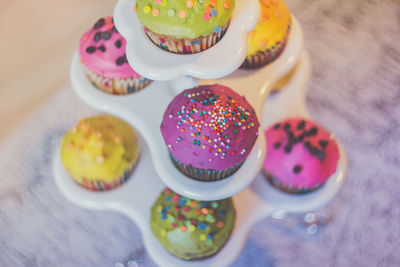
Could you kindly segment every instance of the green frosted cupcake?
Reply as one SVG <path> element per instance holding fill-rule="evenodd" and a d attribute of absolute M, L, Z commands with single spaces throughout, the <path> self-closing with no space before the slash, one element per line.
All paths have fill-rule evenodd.
<path fill-rule="evenodd" d="M 62 138 L 61 147 L 61 159 L 64 167 L 70 175 L 73 180 L 85 188 L 95 191 L 100 191 L 112 189 L 124 183 L 130 175 L 132 170 L 138 159 L 139 149 L 136 133 L 132 127 L 124 121 L 116 117 L 107 115 L 103 115 L 83 119 Z"/>
<path fill-rule="evenodd" d="M 235 4 L 235 0 L 137 0 L 135 7 L 136 12 L 139 19 L 142 23 L 147 34 L 152 41 L 161 48 L 173 53 L 184 54 L 190 54 L 200 52 L 211 47 L 219 41 L 223 36 L 228 28 L 230 20 Z"/>
<path fill-rule="evenodd" d="M 235 210 L 231 198 L 217 201 L 199 201 L 190 199 L 179 195 L 167 188 L 160 195 L 154 204 L 151 209 L 150 227 L 154 235 L 163 246 L 167 250 L 176 257 L 187 260 L 200 260 L 211 256 L 218 252 L 228 240 L 233 230 L 235 223 Z"/>

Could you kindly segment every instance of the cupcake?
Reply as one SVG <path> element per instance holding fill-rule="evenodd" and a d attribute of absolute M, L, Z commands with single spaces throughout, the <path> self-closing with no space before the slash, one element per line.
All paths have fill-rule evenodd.
<path fill-rule="evenodd" d="M 63 136 L 61 143 L 61 159 L 64 167 L 70 175 L 73 180 L 85 188 L 95 191 L 100 191 L 112 189 L 124 183 L 130 175 L 137 161 L 139 149 L 135 131 L 125 122 L 118 118 L 107 115 L 102 115 L 83 119 L 74 127 L 68 133 Z"/>
<path fill-rule="evenodd" d="M 235 0 L 203 0 L 199 1 L 193 0 L 170 1 L 166 0 L 157 0 L 153 1 L 145 0 L 137 0 L 135 8 L 138 18 L 144 26 L 144 30 L 153 43 L 161 48 L 170 52 L 181 54 L 191 54 L 203 51 L 215 45 L 223 36 L 228 28 L 230 20 L 235 4 Z"/>
<path fill-rule="evenodd" d="M 260 20 L 248 37 L 248 52 L 245 60 L 241 67 L 244 68 L 258 68 L 267 65 L 276 59 L 281 53 L 285 47 L 287 38 L 290 30 L 291 20 L 290 12 L 285 4 L 283 0 L 260 0 L 261 12 Z"/>
<path fill-rule="evenodd" d="M 152 81 L 141 76 L 131 68 L 127 61 L 125 52 L 126 42 L 124 38 L 119 34 L 114 25 L 113 17 L 99 19 L 92 28 L 81 37 L 79 48 L 79 53 L 86 75 L 95 87 L 107 93 L 114 94 L 126 94 L 138 91 L 143 88 Z"/>
<path fill-rule="evenodd" d="M 150 226 L 151 230 L 156 238 L 166 250 L 175 256 L 185 260 L 200 260 L 212 256 L 220 250 L 228 240 L 234 228 L 235 222 L 235 209 L 231 198 L 211 202 L 193 200 L 179 195 L 169 189 L 165 189 L 158 198 L 151 208 Z"/>
<path fill-rule="evenodd" d="M 259 122 L 254 110 L 246 100 L 228 87 L 218 84 L 197 87 L 185 90 L 174 98 L 165 111 L 161 125 L 161 133 L 168 148 L 173 162 L 180 171 L 191 178 L 202 181 L 213 181 L 225 178 L 237 171 L 250 153 L 258 135 Z"/>
<path fill-rule="evenodd" d="M 310 192 L 320 188 L 325 182 L 336 170 L 339 157 L 339 152 L 337 143 L 330 133 L 314 122 L 300 118 L 291 118 L 276 124 L 265 131 L 265 135 L 267 142 L 267 153 L 263 168 L 265 174 L 269 182 L 274 186 L 284 192 L 298 194 Z"/>

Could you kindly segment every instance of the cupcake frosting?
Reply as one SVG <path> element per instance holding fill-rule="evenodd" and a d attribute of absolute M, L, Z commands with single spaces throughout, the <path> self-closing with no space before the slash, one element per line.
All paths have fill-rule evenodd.
<path fill-rule="evenodd" d="M 166 249 L 176 256 L 188 260 L 201 259 L 215 254 L 226 242 L 229 238 L 235 224 L 235 211 L 233 202 L 230 198 L 217 201 L 198 201 L 181 196 L 175 193 L 169 189 L 165 189 L 151 208 L 151 216 L 150 225 L 152 231 L 155 236 Z"/>
<path fill-rule="evenodd" d="M 292 187 L 307 188 L 312 188 L 323 184 L 336 170 L 339 155 L 338 146 L 332 135 L 320 126 L 314 122 L 300 118 L 291 118 L 276 124 L 265 131 L 265 135 L 267 142 L 267 153 L 264 165 L 264 170 L 282 182 Z"/>
<path fill-rule="evenodd" d="M 113 18 L 111 17 L 99 19 L 92 28 L 83 35 L 80 40 L 79 51 L 80 57 L 83 64 L 92 71 L 101 76 L 108 78 L 138 78 L 142 77 L 134 71 L 127 62 L 125 53 L 126 45 L 126 40 L 118 32 L 114 25 Z"/>
<path fill-rule="evenodd" d="M 228 22 L 232 14 L 235 4 L 235 0 L 137 0 L 135 7 L 138 17 L 145 27 L 156 33 L 171 36 L 178 38 L 186 38 L 193 39 L 202 36 L 212 35 L 214 32 L 219 33 L 224 25 Z"/>
<path fill-rule="evenodd" d="M 176 96 L 166 109 L 161 126 L 161 132 L 165 142 L 172 156 L 184 164 L 193 166 L 197 168 L 208 169 L 223 170 L 236 165 L 244 161 L 250 152 L 257 138 L 258 133 L 259 123 L 254 110 L 246 100 L 228 87 L 217 84 L 213 85 L 201 86 L 186 90 Z"/>
<path fill-rule="evenodd" d="M 253 55 L 259 51 L 265 51 L 275 46 L 280 42 L 284 41 L 288 32 L 288 28 L 291 22 L 291 17 L 290 12 L 287 7 L 283 0 L 260 0 L 261 12 L 260 20 L 256 26 L 253 30 L 249 35 L 248 42 L 248 54 L 249 56 Z"/>
<path fill-rule="evenodd" d="M 110 182 L 119 177 L 132 168 L 132 164 L 136 163 L 139 149 L 136 138 L 136 133 L 127 123 L 118 118 L 107 115 L 102 115 L 83 119 L 62 138 L 61 151 L 61 158 L 64 166 L 74 179 L 81 183 L 84 179 L 89 180 L 100 180 L 106 182 Z"/>

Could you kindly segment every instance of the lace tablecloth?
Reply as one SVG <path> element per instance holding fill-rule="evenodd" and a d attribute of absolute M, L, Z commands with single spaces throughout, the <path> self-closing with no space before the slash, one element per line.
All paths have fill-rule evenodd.
<path fill-rule="evenodd" d="M 397 0 L 347 1 L 292 1 L 288 4 L 303 26 L 314 69 L 307 97 L 307 102 L 313 117 L 335 133 L 345 147 L 349 160 L 349 169 L 347 182 L 337 198 L 339 209 L 334 220 L 327 224 L 316 235 L 308 236 L 300 226 L 267 219 L 260 222 L 252 229 L 247 244 L 233 266 L 400 266 L 400 151 L 400 38 L 400 4 Z M 113 266 L 117 263 L 152 267 L 154 264 L 144 250 L 139 230 L 130 220 L 116 213 L 88 211 L 75 206 L 66 200 L 56 188 L 51 169 L 52 159 L 61 136 L 82 117 L 97 113 L 79 100 L 67 84 L 50 101 L 34 114 L 8 139 L 0 145 L 0 266 Z"/>

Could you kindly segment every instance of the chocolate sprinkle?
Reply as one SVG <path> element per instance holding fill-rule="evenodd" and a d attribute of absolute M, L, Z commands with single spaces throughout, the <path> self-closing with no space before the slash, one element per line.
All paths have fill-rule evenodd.
<path fill-rule="evenodd" d="M 300 135 L 296 137 L 296 142 L 295 140 L 296 143 L 301 142 L 303 142 L 305 137 L 304 133 L 302 134 L 300 134 Z"/>
<path fill-rule="evenodd" d="M 109 40 L 111 37 L 111 33 L 109 32 L 101 32 L 101 38 L 104 40 Z"/>
<path fill-rule="evenodd" d="M 105 22 L 105 19 L 103 18 L 101 18 L 94 24 L 93 29 L 96 30 L 104 26 Z"/>
<path fill-rule="evenodd" d="M 97 32 L 94 36 L 94 42 L 96 43 L 100 41 L 102 37 L 101 36 L 101 32 Z"/>
<path fill-rule="evenodd" d="M 119 49 L 122 45 L 122 44 L 121 40 L 117 40 L 115 43 L 115 47 Z"/>
<path fill-rule="evenodd" d="M 86 52 L 90 54 L 94 53 L 96 50 L 96 48 L 94 46 L 90 46 L 86 48 Z"/>
<path fill-rule="evenodd" d="M 318 129 L 316 127 L 312 127 L 310 131 L 311 136 L 316 135 L 318 133 Z"/>
<path fill-rule="evenodd" d="M 103 52 L 107 51 L 106 50 L 106 47 L 105 49 L 104 45 L 102 45 L 97 48 L 97 49 Z"/>
<path fill-rule="evenodd" d="M 288 123 L 287 122 L 284 126 L 284 130 L 287 131 L 291 129 L 291 125 Z"/>
<path fill-rule="evenodd" d="M 318 142 L 321 147 L 321 148 L 325 148 L 328 144 L 328 141 L 326 140 L 319 140 L 319 142 Z"/>
<path fill-rule="evenodd" d="M 292 149 L 293 148 L 289 145 L 287 145 L 284 147 L 284 151 L 287 153 L 290 153 Z"/>
<path fill-rule="evenodd" d="M 293 172 L 296 173 L 296 174 L 301 172 L 302 168 L 302 166 L 298 165 L 297 165 L 293 168 Z"/>
<path fill-rule="evenodd" d="M 322 161 L 323 160 L 324 160 L 326 155 L 325 152 L 321 151 L 318 151 L 317 155 L 315 155 L 319 158 L 318 159 Z"/>
<path fill-rule="evenodd" d="M 305 129 L 307 121 L 303 120 L 297 123 L 296 129 L 301 131 L 301 135 L 295 136 L 293 131 L 291 129 L 291 123 L 285 123 L 282 127 L 286 133 L 288 142 L 283 149 L 286 153 L 291 153 L 293 145 L 299 143 L 303 143 L 304 147 L 308 150 L 310 154 L 316 157 L 321 161 L 325 159 L 326 153 L 323 151 L 329 143 L 328 140 L 322 139 L 318 141 L 319 146 L 313 146 L 310 141 L 305 141 L 309 137 L 314 136 L 318 134 L 318 128 L 314 126 L 308 131 Z M 302 166 L 296 165 L 293 170 L 295 173 L 299 173 L 302 169 Z M 277 142 L 273 144 L 274 149 L 278 149 L 282 146 L 281 142 Z M 280 123 L 276 123 L 273 127 L 274 129 L 278 129 L 282 126 Z"/>
<path fill-rule="evenodd" d="M 288 141 L 290 145 L 292 145 L 296 143 L 296 139 L 293 133 L 294 132 L 289 132 L 287 133 L 288 137 Z"/>
<path fill-rule="evenodd" d="M 303 120 L 299 122 L 297 126 L 298 131 L 299 130 L 302 130 L 305 126 L 306 123 L 305 120 Z"/>
<path fill-rule="evenodd" d="M 126 61 L 126 55 L 122 55 L 124 56 L 119 57 L 116 61 L 117 66 L 119 66 L 123 65 Z"/>
<path fill-rule="evenodd" d="M 312 155 L 317 155 L 319 151 L 316 147 L 311 146 L 309 150 Z"/>
<path fill-rule="evenodd" d="M 310 147 L 311 149 L 311 145 L 312 146 L 310 142 L 306 141 L 305 140 L 304 145 L 305 147 L 309 149 Z"/>
<path fill-rule="evenodd" d="M 114 25 L 112 28 L 112 32 L 118 33 L 118 31 Z"/>

